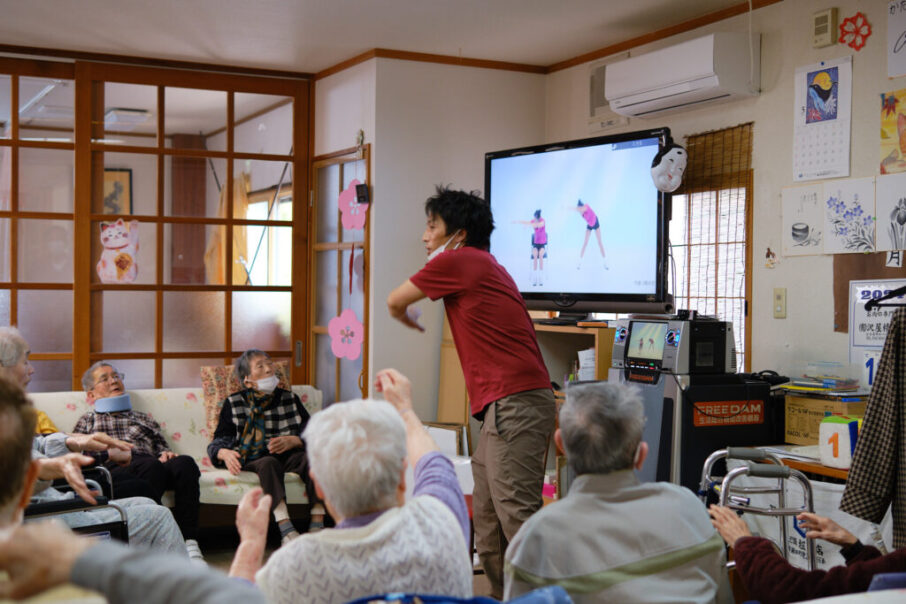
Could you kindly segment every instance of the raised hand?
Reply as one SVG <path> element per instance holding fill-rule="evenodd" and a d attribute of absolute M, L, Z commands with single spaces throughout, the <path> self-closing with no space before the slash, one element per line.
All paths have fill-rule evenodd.
<path fill-rule="evenodd" d="M 858 539 L 851 533 L 839 525 L 829 518 L 808 512 L 803 512 L 797 516 L 801 527 L 806 530 L 806 537 L 812 539 L 823 539 L 831 543 L 843 546 L 855 543 Z"/>
<path fill-rule="evenodd" d="M 378 372 L 375 382 L 375 391 L 383 393 L 385 399 L 396 407 L 401 414 L 404 411 L 412 409 L 411 390 L 411 383 L 408 378 L 395 369 L 385 369 Z"/>
<path fill-rule="evenodd" d="M 92 492 L 85 482 L 81 468 L 92 464 L 94 460 L 90 457 L 77 453 L 70 453 L 63 456 L 52 458 L 42 458 L 37 460 L 39 464 L 39 479 L 50 480 L 58 478 L 64 478 L 78 496 L 87 502 L 93 504 L 97 502 Z"/>

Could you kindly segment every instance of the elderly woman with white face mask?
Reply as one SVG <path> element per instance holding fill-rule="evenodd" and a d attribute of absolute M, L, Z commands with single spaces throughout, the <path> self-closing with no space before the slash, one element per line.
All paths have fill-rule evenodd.
<path fill-rule="evenodd" d="M 308 456 L 301 435 L 310 417 L 297 395 L 277 387 L 278 381 L 272 360 L 266 352 L 254 348 L 244 352 L 234 363 L 235 373 L 245 389 L 229 396 L 223 403 L 218 424 L 212 441 L 208 447 L 208 455 L 215 465 L 225 467 L 236 476 L 242 469 L 257 473 L 264 492 L 272 497 L 271 510 L 285 544 L 299 535 L 289 517 L 285 496 L 284 475 L 288 471 L 299 474 L 305 484 L 310 504 L 315 503 L 315 492 L 309 476 Z M 312 526 L 322 523 L 323 518 L 313 517 Z"/>

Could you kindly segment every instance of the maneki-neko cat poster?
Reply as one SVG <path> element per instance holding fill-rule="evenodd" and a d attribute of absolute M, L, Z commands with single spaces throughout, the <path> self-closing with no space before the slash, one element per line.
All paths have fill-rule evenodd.
<path fill-rule="evenodd" d="M 880 174 L 888 174 L 906 172 L 906 88 L 886 93 L 881 93 L 880 132 Z"/>

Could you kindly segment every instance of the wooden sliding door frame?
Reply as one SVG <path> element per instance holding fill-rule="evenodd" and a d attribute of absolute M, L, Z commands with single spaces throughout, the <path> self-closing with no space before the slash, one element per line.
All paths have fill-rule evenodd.
<path fill-rule="evenodd" d="M 10 208 L 0 212 L 0 218 L 10 218 L 10 242 L 0 242 L 10 254 L 10 281 L 0 283 L 0 289 L 10 289 L 10 323 L 17 324 L 19 317 L 17 295 L 20 290 L 71 290 L 73 294 L 73 320 L 72 351 L 68 353 L 35 353 L 34 360 L 72 360 L 72 387 L 80 390 L 80 376 L 96 359 L 154 359 L 154 386 L 162 387 L 164 359 L 221 358 L 227 363 L 243 351 L 233 350 L 232 331 L 233 292 L 286 292 L 291 296 L 289 348 L 269 351 L 274 356 L 292 357 L 292 383 L 308 383 L 308 351 L 296 343 L 307 340 L 309 313 L 307 287 L 311 254 L 309 248 L 309 187 L 312 84 L 306 79 L 280 78 L 78 61 L 67 63 L 0 58 L 0 74 L 11 74 L 11 139 L 0 139 L 0 147 L 11 148 Z M 93 261 L 100 251 L 92 230 L 96 223 L 121 218 L 152 225 L 156 244 L 156 274 L 153 284 L 104 284 L 96 281 Z M 166 225 L 226 226 L 224 248 L 225 284 L 216 285 L 164 283 L 164 234 Z M 215 350 L 184 352 L 165 352 L 163 314 L 165 292 L 224 292 L 224 346 Z M 18 242 L 17 220 L 23 218 L 73 220 L 73 283 L 20 282 L 16 258 Z M 228 209 L 225 217 L 165 215 L 165 161 L 169 158 L 223 159 L 227 167 L 225 182 Z M 22 76 L 65 79 L 74 81 L 73 143 L 19 140 L 18 78 Z M 277 286 L 254 286 L 232 283 L 233 226 L 292 227 L 292 284 Z M 19 148 L 37 148 L 72 150 L 74 167 L 73 213 L 18 211 Z M 223 91 L 226 97 L 225 127 L 207 135 L 226 133 L 226 150 L 215 150 L 167 147 L 165 90 L 169 88 Z M 145 291 L 155 293 L 155 325 L 153 350 L 130 353 L 110 353 L 101 351 L 102 312 L 92 310 L 92 297 L 106 291 Z M 117 215 L 100 213 L 92 197 L 102 190 L 103 166 L 102 154 L 116 152 L 156 157 L 156 213 Z M 235 217 L 232 197 L 235 161 L 290 162 L 292 169 L 291 183 L 287 183 L 293 202 L 293 220 L 247 220 L 245 216 Z M 140 146 L 95 141 L 103 131 L 104 86 L 107 82 L 157 87 L 156 145 Z M 285 154 L 240 152 L 234 149 L 234 126 L 292 101 L 293 132 L 291 149 Z M 287 97 L 238 121 L 234 114 L 234 95 L 243 93 Z"/>

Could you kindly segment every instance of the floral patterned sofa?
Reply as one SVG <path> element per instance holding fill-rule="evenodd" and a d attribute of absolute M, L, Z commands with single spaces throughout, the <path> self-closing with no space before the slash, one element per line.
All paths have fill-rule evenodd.
<path fill-rule="evenodd" d="M 206 449 L 213 435 L 219 408 L 215 402 L 206 404 L 202 388 L 164 388 L 160 389 L 129 390 L 133 409 L 150 414 L 161 426 L 164 435 L 173 451 L 179 454 L 192 455 L 201 470 L 200 484 L 201 488 L 200 500 L 202 504 L 216 504 L 237 505 L 243 493 L 259 484 L 256 473 L 243 471 L 235 477 L 226 470 L 214 467 L 207 455 Z M 66 432 L 71 431 L 82 414 L 90 409 L 84 392 L 51 392 L 29 394 L 35 406 L 46 413 L 59 429 Z M 291 387 L 311 415 L 322 408 L 322 393 L 309 385 Z M 288 473 L 285 478 L 287 502 L 291 504 L 304 504 L 308 502 L 301 479 L 295 474 Z M 217 394 L 207 388 L 208 400 Z"/>

